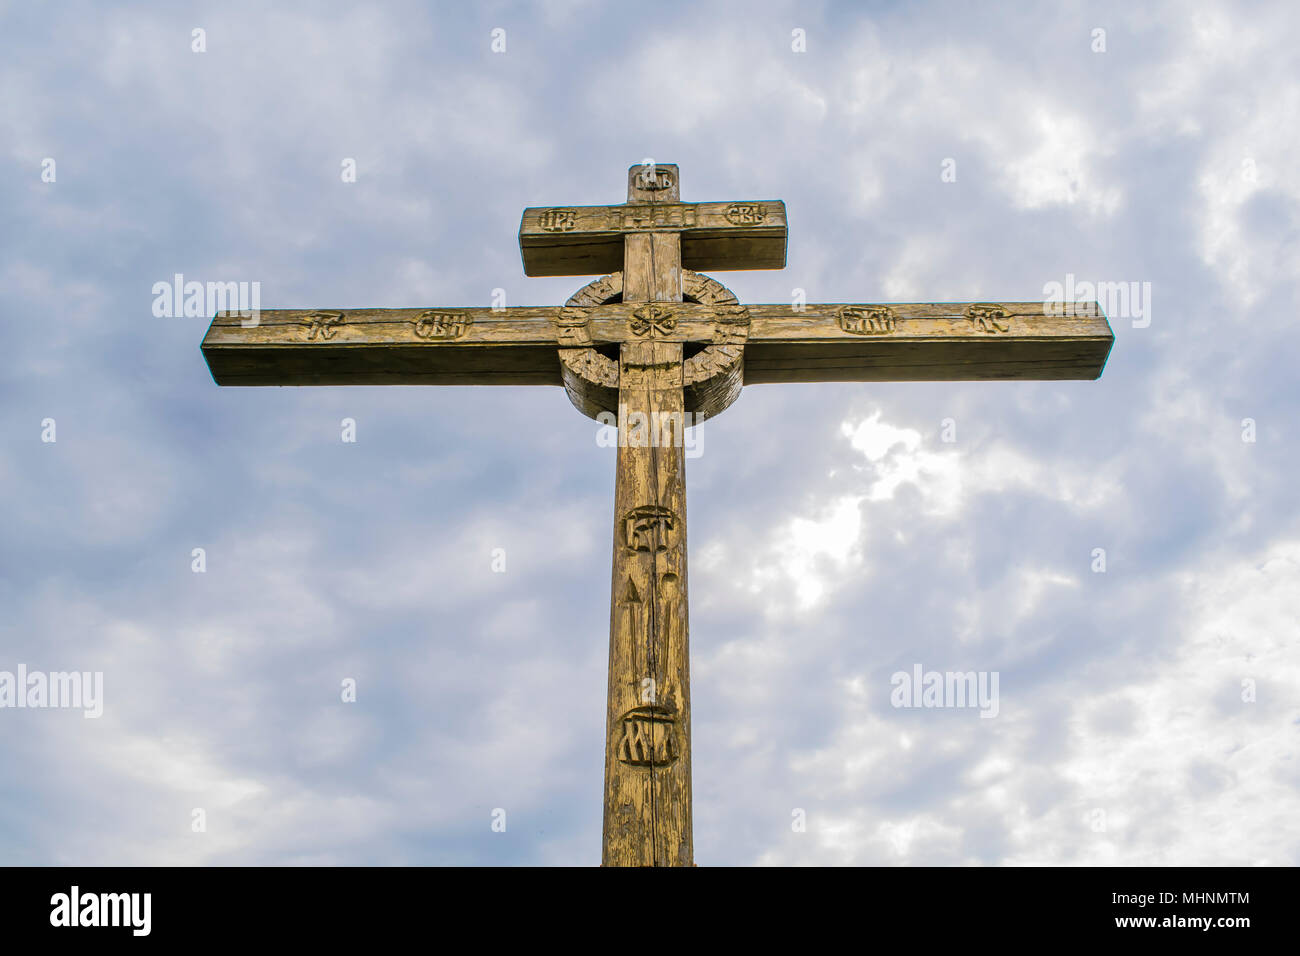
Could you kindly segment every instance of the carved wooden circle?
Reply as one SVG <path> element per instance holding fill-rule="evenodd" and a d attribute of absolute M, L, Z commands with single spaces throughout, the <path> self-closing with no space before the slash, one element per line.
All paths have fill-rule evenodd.
<path fill-rule="evenodd" d="M 683 385 L 686 409 L 698 422 L 721 413 L 739 396 L 743 383 L 743 348 L 749 332 L 750 320 L 748 311 L 730 290 L 709 276 L 682 269 L 683 300 L 710 306 L 715 313 L 709 341 L 688 342 L 683 367 Z M 622 300 L 623 273 L 615 272 L 590 282 L 568 299 L 557 320 L 559 354 L 564 385 L 573 405 L 592 419 L 604 412 L 618 414 L 619 361 L 596 350 L 587 328 L 588 309 Z M 656 328 L 669 329 L 669 325 L 640 315 L 632 333 L 641 335 Z"/>

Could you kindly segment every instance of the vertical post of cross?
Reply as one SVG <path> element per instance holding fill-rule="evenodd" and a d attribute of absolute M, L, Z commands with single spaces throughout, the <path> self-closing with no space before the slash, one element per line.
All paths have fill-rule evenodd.
<path fill-rule="evenodd" d="M 655 204 L 680 202 L 677 166 L 648 163 L 630 168 L 626 204 L 617 214 L 645 227 L 624 235 L 623 302 L 635 305 L 631 327 L 634 339 L 619 346 L 619 445 L 617 454 L 602 863 L 623 866 L 693 866 L 684 450 L 683 344 L 660 339 L 674 325 L 673 304 L 682 302 L 680 234 L 654 231 Z"/>

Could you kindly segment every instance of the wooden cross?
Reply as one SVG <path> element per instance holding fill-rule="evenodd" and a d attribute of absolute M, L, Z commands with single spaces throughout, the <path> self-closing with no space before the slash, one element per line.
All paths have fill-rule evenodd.
<path fill-rule="evenodd" d="M 257 325 L 234 312 L 216 315 L 201 348 L 218 385 L 560 385 L 578 409 L 593 418 L 607 412 L 618 419 L 602 861 L 607 865 L 693 865 L 684 429 L 721 412 L 737 398 L 743 385 L 760 383 L 1013 379 L 1096 379 L 1114 341 L 1108 322 L 1094 302 L 1053 310 L 1041 302 L 745 305 L 703 270 L 784 268 L 787 232 L 783 201 L 682 203 L 675 165 L 643 164 L 629 169 L 626 204 L 525 209 L 518 237 L 526 276 L 603 275 L 577 291 L 563 307 L 303 310 L 262 311 Z"/>

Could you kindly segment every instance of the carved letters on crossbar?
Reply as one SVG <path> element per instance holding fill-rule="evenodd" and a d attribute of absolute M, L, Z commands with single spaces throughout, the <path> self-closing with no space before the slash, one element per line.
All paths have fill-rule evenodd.
<path fill-rule="evenodd" d="M 695 204 L 685 203 L 630 203 L 609 208 L 593 218 L 589 215 L 587 228 L 633 231 L 663 229 L 690 228 L 699 225 L 699 213 Z M 739 202 L 728 205 L 722 212 L 724 220 L 734 226 L 762 225 L 770 220 L 767 204 L 760 202 Z M 548 233 L 573 232 L 578 226 L 580 211 L 575 208 L 548 208 L 537 215 L 537 227 Z"/>
<path fill-rule="evenodd" d="M 454 339 L 462 337 L 472 324 L 472 319 L 463 312 L 430 310 L 421 314 L 413 323 L 415 336 L 427 339 Z"/>
<path fill-rule="evenodd" d="M 345 320 L 343 313 L 330 311 L 315 311 L 306 316 L 301 324 L 306 330 L 306 339 L 311 340 L 322 339 L 327 340 L 333 337 L 337 332 L 339 327 Z"/>
<path fill-rule="evenodd" d="M 892 308 L 886 305 L 842 306 L 836 314 L 837 323 L 842 332 L 854 335 L 886 335 L 899 331 L 899 322 L 926 321 L 930 318 L 951 319 L 964 319 L 974 331 L 991 334 L 1008 333 L 1010 329 L 1008 312 L 1000 306 L 987 303 L 972 303 L 961 313 L 942 313 L 922 319 L 900 319 Z"/>

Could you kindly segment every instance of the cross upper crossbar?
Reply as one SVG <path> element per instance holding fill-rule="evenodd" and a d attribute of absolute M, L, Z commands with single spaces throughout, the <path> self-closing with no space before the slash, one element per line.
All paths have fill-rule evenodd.
<path fill-rule="evenodd" d="M 623 268 L 625 237 L 637 233 L 671 233 L 680 237 L 680 267 L 697 271 L 781 268 L 785 267 L 787 235 L 785 204 L 780 199 L 735 202 L 681 203 L 678 170 L 675 166 L 646 163 L 629 170 L 627 202 L 619 205 L 527 208 L 523 213 L 518 238 L 526 276 L 594 275 Z"/>

